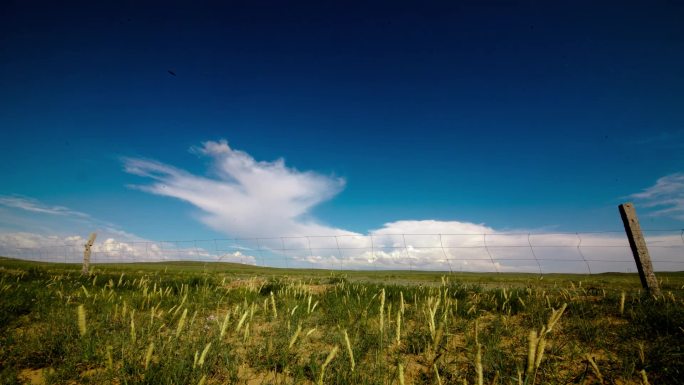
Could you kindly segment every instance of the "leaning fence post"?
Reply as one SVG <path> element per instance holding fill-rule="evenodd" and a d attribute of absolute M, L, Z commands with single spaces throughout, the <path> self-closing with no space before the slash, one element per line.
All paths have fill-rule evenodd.
<path fill-rule="evenodd" d="M 82 275 L 88 275 L 89 273 L 89 268 L 91 252 L 91 248 L 96 238 L 96 233 L 91 233 L 87 242 L 84 246 L 84 254 L 82 271 Z"/>
<path fill-rule="evenodd" d="M 650 257 L 645 240 L 642 233 L 634 205 L 630 203 L 619 204 L 619 210 L 625 229 L 633 256 L 635 260 L 642 285 L 648 292 L 659 297 L 660 291 L 659 285 L 653 270 Z"/>

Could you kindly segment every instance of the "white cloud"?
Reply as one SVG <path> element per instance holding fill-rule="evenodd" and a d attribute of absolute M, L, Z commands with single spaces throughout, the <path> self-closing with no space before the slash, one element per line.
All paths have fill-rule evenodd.
<path fill-rule="evenodd" d="M 629 197 L 639 200 L 645 207 L 657 208 L 650 214 L 657 216 L 666 216 L 682 220 L 684 220 L 684 173 L 675 173 L 659 178 L 656 184 L 639 193 L 633 194 Z"/>
<path fill-rule="evenodd" d="M 236 262 L 255 265 L 257 261 L 254 256 L 239 251 L 210 249 L 198 246 L 193 242 L 157 242 L 145 240 L 125 241 L 111 237 L 112 234 L 106 232 L 99 235 L 91 250 L 91 263 L 100 263 L 159 262 L 164 261 L 186 260 L 205 262 Z M 85 238 L 79 235 L 62 236 L 46 235 L 24 232 L 15 232 L 11 233 L 0 233 L 0 255 L 46 262 L 57 262 L 80 263 L 83 257 Z"/>
<path fill-rule="evenodd" d="M 193 149 L 197 153 L 211 158 L 213 178 L 194 175 L 174 167 L 150 160 L 129 158 L 124 160 L 125 170 L 132 174 L 153 179 L 153 184 L 135 187 L 154 194 L 176 198 L 192 204 L 202 211 L 201 219 L 208 226 L 227 235 L 240 237 L 257 235 L 266 236 L 286 236 L 308 234 L 342 234 L 347 232 L 321 224 L 309 216 L 312 207 L 335 196 L 344 186 L 344 179 L 308 172 L 303 172 L 287 167 L 282 159 L 271 162 L 257 161 L 247 153 L 230 148 L 226 141 L 204 143 L 202 147 Z"/>
<path fill-rule="evenodd" d="M 388 231 L 394 224 L 386 224 L 382 232 L 374 232 L 366 236 L 309 237 L 309 247 L 297 248 L 295 242 L 286 243 L 282 254 L 305 266 L 341 269 L 377 269 L 511 272 L 543 272 L 598 273 L 611 271 L 634 272 L 635 266 L 627 240 L 623 232 L 601 233 L 504 233 L 500 232 L 470 233 L 459 232 L 461 224 L 435 221 L 434 226 L 442 233 L 426 234 L 396 233 Z M 660 233 L 646 233 L 646 237 L 655 269 L 659 271 L 684 269 L 684 261 L 681 257 L 684 244 L 681 234 L 677 232 Z M 420 226 L 423 221 L 403 221 L 414 222 L 412 226 Z M 273 244 L 273 251 L 280 247 Z M 407 228 L 405 223 L 401 230 Z"/>
<path fill-rule="evenodd" d="M 7 207 L 19 209 L 35 213 L 66 216 L 72 216 L 84 218 L 89 218 L 87 214 L 72 210 L 62 206 L 52 206 L 46 205 L 34 199 L 20 196 L 0 196 L 0 204 Z"/>

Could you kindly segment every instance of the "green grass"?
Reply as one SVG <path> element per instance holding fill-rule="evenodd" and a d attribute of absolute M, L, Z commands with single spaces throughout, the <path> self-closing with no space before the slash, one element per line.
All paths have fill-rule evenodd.
<path fill-rule="evenodd" d="M 193 262 L 96 265 L 91 276 L 81 277 L 79 265 L 37 263 L 0 258 L 0 383 L 25 383 L 28 376 L 41 377 L 46 383 L 105 384 L 289 384 L 316 384 L 323 373 L 323 384 L 396 384 L 401 363 L 405 384 L 437 384 L 436 368 L 443 384 L 477 384 L 477 351 L 479 346 L 484 383 L 517 384 L 520 376 L 526 384 L 564 384 L 573 383 L 640 384 L 643 369 L 651 384 L 684 384 L 684 273 L 658 273 L 664 294 L 659 298 L 648 297 L 640 288 L 638 276 L 630 274 L 570 275 L 499 274 L 387 271 L 342 271 L 265 268 L 226 263 L 207 264 Z M 532 373 L 526 373 L 529 331 L 541 332 L 553 311 L 568 304 L 556 327 L 546 335 L 540 366 Z M 405 303 L 399 345 L 395 341 L 396 321 L 402 295 Z M 78 305 L 85 307 L 87 333 L 79 332 Z M 347 331 L 356 365 L 352 372 L 343 330 Z M 336 345 L 340 350 L 323 371 L 323 363 Z M 385 290 L 382 329 L 380 325 L 380 293 Z M 624 311 L 620 312 L 621 293 L 625 293 Z M 593 369 L 588 356 L 596 363 L 601 376 Z"/>

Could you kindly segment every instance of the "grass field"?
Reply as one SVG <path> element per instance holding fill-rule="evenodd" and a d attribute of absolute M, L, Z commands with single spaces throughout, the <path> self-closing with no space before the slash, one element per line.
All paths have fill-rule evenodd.
<path fill-rule="evenodd" d="M 1 383 L 108 384 L 644 384 L 684 384 L 684 273 L 659 273 L 663 294 L 658 299 L 643 293 L 636 274 L 564 275 L 444 273 L 440 272 L 288 270 L 230 264 L 174 263 L 155 264 L 95 265 L 90 276 L 80 276 L 80 265 L 43 264 L 0 258 L 0 379 Z"/>

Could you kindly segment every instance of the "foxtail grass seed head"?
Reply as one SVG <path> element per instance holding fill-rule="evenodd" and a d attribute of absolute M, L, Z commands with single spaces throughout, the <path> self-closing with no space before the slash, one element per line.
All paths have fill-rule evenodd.
<path fill-rule="evenodd" d="M 620 315 L 623 315 L 624 313 L 624 309 L 626 293 L 623 291 L 622 290 L 621 294 L 619 310 L 620 311 Z"/>
<path fill-rule="evenodd" d="M 106 349 L 107 369 L 111 371 L 113 368 L 113 361 L 112 354 L 113 348 L 111 345 L 107 345 Z"/>
<path fill-rule="evenodd" d="M 539 368 L 544 352 L 546 345 L 546 338 L 544 334 L 543 333 L 539 339 L 535 355 L 535 360 L 534 369 L 536 370 Z"/>
<path fill-rule="evenodd" d="M 79 332 L 82 338 L 87 332 L 86 312 L 83 305 L 79 305 L 77 309 L 77 313 Z"/>
<path fill-rule="evenodd" d="M 277 311 L 274 294 L 271 290 L 270 294 L 270 298 L 273 315 L 274 320 L 276 317 L 277 319 Z"/>
<path fill-rule="evenodd" d="M 398 346 L 401 342 L 401 329 L 402 315 L 402 311 L 397 311 L 396 324 L 396 332 L 395 341 Z"/>
<path fill-rule="evenodd" d="M 250 334 L 250 327 L 251 323 L 249 322 L 245 325 L 243 337 L 243 342 L 247 342 L 249 338 Z"/>
<path fill-rule="evenodd" d="M 187 307 L 183 312 L 178 322 L 176 331 L 175 335 L 177 339 L 180 335 L 184 326 L 186 317 L 187 315 Z"/>
<path fill-rule="evenodd" d="M 400 312 L 403 314 L 405 310 L 405 306 L 404 301 L 403 291 L 400 291 Z"/>
<path fill-rule="evenodd" d="M 483 385 L 483 370 L 481 356 L 481 346 L 478 342 L 477 344 L 477 348 L 476 355 L 475 364 L 477 379 L 477 384 L 479 385 Z"/>
<path fill-rule="evenodd" d="M 337 351 L 340 350 L 340 347 L 336 345 L 334 346 L 330 352 L 323 363 L 323 367 L 327 367 L 330 364 L 337 354 Z"/>
<path fill-rule="evenodd" d="M 187 292 L 182 299 L 181 302 L 176 308 L 173 314 L 175 315 L 182 307 L 187 299 Z M 182 287 L 181 290 L 182 292 Z"/>
<path fill-rule="evenodd" d="M 530 376 L 534 368 L 536 350 L 538 339 L 537 334 L 535 330 L 531 330 L 528 336 L 528 353 L 526 373 L 527 376 Z"/>
<path fill-rule="evenodd" d="M 479 323 L 477 318 L 474 323 L 474 331 L 475 343 L 478 344 L 479 344 Z"/>
<path fill-rule="evenodd" d="M 404 369 L 402 364 L 400 362 L 398 365 L 398 381 L 400 385 L 405 385 L 404 373 Z"/>
<path fill-rule="evenodd" d="M 236 327 L 235 331 L 238 332 L 239 332 L 249 313 L 249 310 L 246 310 L 243 314 Z"/>
<path fill-rule="evenodd" d="M 647 376 L 646 372 L 643 368 L 640 372 L 641 379 L 642 385 L 650 385 Z"/>
<path fill-rule="evenodd" d="M 385 291 L 384 287 L 381 291 L 380 296 L 380 306 L 379 310 L 380 314 L 380 327 L 379 325 L 381 335 L 383 334 L 384 328 L 384 316 L 385 296 Z"/>
<path fill-rule="evenodd" d="M 291 349 L 296 342 L 297 339 L 301 331 L 301 324 L 299 324 L 295 332 L 291 338 L 288 347 Z"/>
<path fill-rule="evenodd" d="M 131 337 L 131 341 L 134 345 L 136 341 L 136 331 L 135 327 L 134 314 L 131 314 L 130 329 Z"/>
<path fill-rule="evenodd" d="M 212 344 L 210 341 L 205 347 L 202 352 L 199 359 L 198 364 L 199 368 L 203 366 L 207 355 L 210 348 Z"/>
<path fill-rule="evenodd" d="M 144 366 L 145 370 L 147 370 L 149 366 L 149 364 L 151 360 L 154 348 L 154 344 L 155 343 L 151 342 L 148 347 L 146 353 L 145 357 Z"/>
<path fill-rule="evenodd" d="M 335 357 L 339 349 L 339 347 L 338 346 L 334 346 L 332 350 L 329 353 L 326 359 L 321 367 L 321 373 L 319 378 L 318 385 L 322 385 L 325 371 L 326 368 L 329 364 Z"/>
<path fill-rule="evenodd" d="M 343 330 L 344 338 L 345 338 L 345 342 L 349 357 L 351 370 L 353 372 L 355 368 L 355 362 L 353 352 L 348 334 L 346 330 Z"/>
<path fill-rule="evenodd" d="M 228 323 L 229 323 L 231 311 L 227 311 L 225 316 L 223 322 L 221 326 L 220 333 L 220 338 L 224 338 L 223 337 L 225 334 L 227 327 Z"/>
<path fill-rule="evenodd" d="M 198 311 L 196 310 L 195 310 L 192 315 L 189 323 L 189 326 L 191 329 L 193 325 L 197 315 Z"/>
<path fill-rule="evenodd" d="M 558 321 L 567 307 L 567 303 L 564 303 L 559 310 L 556 310 L 552 309 L 552 313 L 549 319 L 546 329 L 546 333 L 550 333 L 551 332 Z"/>

